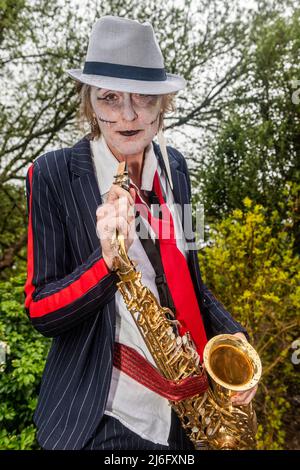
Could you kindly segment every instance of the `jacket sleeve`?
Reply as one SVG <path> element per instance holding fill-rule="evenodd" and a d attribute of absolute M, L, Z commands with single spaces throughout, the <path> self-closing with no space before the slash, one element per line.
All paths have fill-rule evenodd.
<path fill-rule="evenodd" d="M 245 329 L 240 323 L 233 319 L 229 312 L 225 308 L 223 304 L 219 301 L 204 283 L 201 276 L 198 258 L 197 251 L 192 251 L 191 256 L 195 258 L 194 261 L 198 274 L 197 279 L 198 288 L 200 296 L 199 302 L 207 335 L 209 337 L 225 333 L 231 334 L 241 332 L 249 339 L 249 335 Z M 187 179 L 189 195 L 188 195 L 191 202 L 191 184 L 187 164 L 184 156 L 180 154 L 182 161 L 182 165 L 181 167 Z"/>
<path fill-rule="evenodd" d="M 116 275 L 108 270 L 101 253 L 100 242 L 98 248 L 81 264 L 72 270 L 71 260 L 66 228 L 57 204 L 36 162 L 29 168 L 26 179 L 26 187 L 28 219 L 27 281 L 24 287 L 25 301 L 25 309 L 35 328 L 45 336 L 53 337 L 58 336 L 82 322 L 94 313 L 98 312 L 114 295 L 116 291 Z"/>

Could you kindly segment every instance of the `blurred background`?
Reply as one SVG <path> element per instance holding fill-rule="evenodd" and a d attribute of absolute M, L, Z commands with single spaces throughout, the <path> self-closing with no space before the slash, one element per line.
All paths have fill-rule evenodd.
<path fill-rule="evenodd" d="M 263 377 L 255 403 L 259 422 L 258 449 L 300 449 L 300 327 L 300 272 L 299 268 L 300 224 L 300 8 L 298 0 L 188 0 L 159 2 L 152 0 L 46 0 L 0 0 L 0 7 L 0 182 L 0 449 L 38 449 L 32 419 L 49 342 L 32 328 L 23 308 L 26 273 L 27 211 L 25 191 L 25 175 L 32 161 L 48 150 L 72 145 L 85 134 L 78 126 L 78 100 L 73 82 L 63 71 L 68 68 L 82 68 L 91 27 L 97 18 L 109 14 L 151 22 L 161 45 L 167 71 L 185 76 L 188 87 L 177 95 L 177 110 L 165 120 L 165 134 L 169 144 L 179 149 L 187 159 L 193 185 L 193 207 L 203 207 L 205 219 L 204 241 L 198 254 L 203 277 L 210 288 L 236 319 L 244 324 L 263 362 Z"/>

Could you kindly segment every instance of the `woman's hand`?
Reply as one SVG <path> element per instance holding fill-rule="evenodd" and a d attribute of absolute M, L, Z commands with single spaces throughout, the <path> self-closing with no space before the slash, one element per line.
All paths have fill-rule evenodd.
<path fill-rule="evenodd" d="M 257 389 L 257 384 L 256 386 L 249 390 L 245 392 L 237 392 L 232 396 L 231 401 L 232 401 L 233 405 L 248 405 L 254 397 L 256 393 Z M 246 337 L 243 333 L 239 332 L 234 334 L 234 336 L 236 336 L 247 341 Z"/>
<path fill-rule="evenodd" d="M 132 243 L 134 238 L 135 228 L 134 202 L 135 196 L 135 190 L 131 188 L 129 192 L 117 185 L 113 184 L 108 194 L 106 202 L 97 208 L 96 215 L 97 219 L 96 228 L 97 234 L 100 240 L 102 249 L 102 254 L 107 267 L 111 270 L 113 266 L 113 261 L 117 253 L 117 248 L 112 242 L 116 234 L 116 230 L 124 236 L 126 249 L 128 250 Z"/>

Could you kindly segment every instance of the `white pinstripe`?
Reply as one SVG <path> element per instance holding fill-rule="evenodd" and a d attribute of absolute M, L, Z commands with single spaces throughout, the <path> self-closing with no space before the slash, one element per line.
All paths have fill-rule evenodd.
<path fill-rule="evenodd" d="M 47 421 L 44 425 L 44 429 L 45 428 L 56 410 L 67 392 L 72 382 L 72 380 L 76 372 L 76 370 L 74 370 L 72 375 L 70 378 L 68 388 L 67 386 L 63 394 L 55 407 L 49 417 Z M 52 435 L 55 430 L 59 424 L 63 416 L 62 415 L 59 421 L 58 419 L 58 421 L 52 430 L 52 431 L 48 436 L 46 440 L 44 441 L 44 445 L 46 445 L 49 439 Z M 89 340 L 92 332 L 92 330 L 91 330 L 88 335 L 84 344 L 83 350 L 80 352 L 79 359 L 81 358 L 85 349 L 85 347 Z"/>

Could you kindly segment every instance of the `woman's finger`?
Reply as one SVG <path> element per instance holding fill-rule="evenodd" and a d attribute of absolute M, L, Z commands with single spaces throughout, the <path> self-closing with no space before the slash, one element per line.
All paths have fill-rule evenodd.
<path fill-rule="evenodd" d="M 113 184 L 110 189 L 108 195 L 106 202 L 109 203 L 113 203 L 120 198 L 127 198 L 129 203 L 129 204 L 134 205 L 134 200 L 131 194 L 131 193 L 117 185 Z"/>
<path fill-rule="evenodd" d="M 254 397 L 256 393 L 257 389 L 257 386 L 255 386 L 255 387 L 248 391 L 244 392 L 239 392 L 234 395 L 231 400 L 233 404 L 238 405 L 245 405 L 249 404 Z"/>

